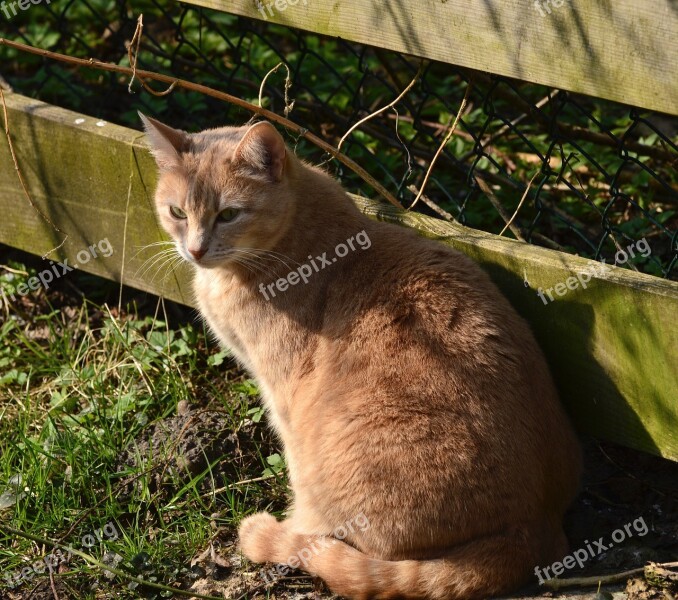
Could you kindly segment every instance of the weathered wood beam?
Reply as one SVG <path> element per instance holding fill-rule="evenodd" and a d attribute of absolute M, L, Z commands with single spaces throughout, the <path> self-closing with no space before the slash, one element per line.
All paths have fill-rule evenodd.
<path fill-rule="evenodd" d="M 181 0 L 187 3 L 409 54 L 672 114 L 678 114 L 678 6 L 674 0 L 621 0 L 597 2 L 581 2 L 574 0 L 346 0 Z"/>
<path fill-rule="evenodd" d="M 678 352 L 678 284 L 616 267 L 581 285 L 545 305 L 537 294 L 538 288 L 548 289 L 596 266 L 596 262 L 488 234 L 414 213 L 406 213 L 376 202 L 355 197 L 356 203 L 366 214 L 410 227 L 463 251 L 482 265 L 532 327 L 550 363 L 563 400 L 579 429 L 615 442 L 678 460 Z M 7 103 L 12 137 L 19 162 L 34 201 L 68 237 L 63 247 L 49 258 L 77 260 L 78 252 L 107 237 L 115 251 L 110 257 L 90 260 L 82 269 L 187 304 L 191 302 L 185 277 L 155 278 L 138 271 L 146 255 L 134 256 L 140 247 L 164 238 L 151 208 L 156 169 L 139 132 L 110 124 L 98 125 L 94 119 L 15 94 L 7 94 Z M 40 255 L 58 245 L 63 238 L 29 206 L 18 181 L 5 139 L 0 140 L 0 222 L 0 242 Z"/>
<path fill-rule="evenodd" d="M 144 135 L 140 132 L 108 123 L 16 94 L 5 93 L 11 133 L 18 162 L 35 204 L 67 237 L 64 247 L 48 256 L 54 260 L 67 258 L 71 265 L 78 263 L 77 253 L 107 238 L 115 252 L 109 257 L 99 257 L 82 266 L 83 270 L 151 292 L 187 304 L 191 290 L 180 277 L 188 269 L 182 269 L 166 277 L 154 267 L 144 273 L 144 261 L 156 253 L 158 248 L 142 249 L 145 245 L 163 239 L 153 211 L 153 193 L 156 167 L 142 142 Z M 65 239 L 31 207 L 23 192 L 16 174 L 3 131 L 0 141 L 0 212 L 0 242 L 42 256 Z"/>

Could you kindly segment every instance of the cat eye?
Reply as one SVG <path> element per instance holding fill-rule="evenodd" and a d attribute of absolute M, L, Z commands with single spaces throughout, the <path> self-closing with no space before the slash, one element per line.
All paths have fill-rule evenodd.
<path fill-rule="evenodd" d="M 187 217 L 186 213 L 181 209 L 178 207 L 174 206 L 170 206 L 170 212 L 172 216 L 178 219 L 186 219 Z"/>
<path fill-rule="evenodd" d="M 228 222 L 232 221 L 239 215 L 240 211 L 239 209 L 231 208 L 227 208 L 218 213 L 217 220 L 221 222 Z"/>

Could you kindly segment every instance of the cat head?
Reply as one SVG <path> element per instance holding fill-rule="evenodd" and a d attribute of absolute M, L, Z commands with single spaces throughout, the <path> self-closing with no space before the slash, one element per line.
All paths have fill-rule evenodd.
<path fill-rule="evenodd" d="M 210 268 L 237 264 L 237 257 L 254 250 L 266 250 L 272 247 L 285 232 L 291 219 L 294 197 L 290 189 L 290 174 L 293 164 L 282 137 L 269 122 L 260 122 L 248 127 L 226 127 L 193 134 L 174 129 L 140 113 L 153 155 L 159 168 L 160 175 L 156 192 L 156 208 L 162 226 L 175 241 L 177 250 L 184 259 L 200 267 Z"/>

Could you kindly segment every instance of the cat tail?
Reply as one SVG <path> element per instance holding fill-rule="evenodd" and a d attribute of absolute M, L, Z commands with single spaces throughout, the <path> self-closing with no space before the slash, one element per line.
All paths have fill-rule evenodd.
<path fill-rule="evenodd" d="M 536 564 L 523 553 L 517 556 L 515 540 L 502 536 L 474 541 L 438 559 L 389 561 L 372 558 L 343 542 L 332 540 L 317 552 L 313 552 L 313 545 L 308 543 L 297 550 L 301 568 L 322 578 L 333 592 L 338 595 L 360 600 L 369 598 L 384 599 L 406 598 L 428 600 L 448 600 L 492 597 L 515 589 L 527 581 Z M 310 556 L 304 565 L 301 559 L 306 557 L 310 549 Z M 316 547 L 320 548 L 321 540 L 316 540 Z"/>
<path fill-rule="evenodd" d="M 428 600 L 445 600 L 485 598 L 512 591 L 529 581 L 544 556 L 542 545 L 544 538 L 544 530 L 522 529 L 476 540 L 455 548 L 438 558 L 427 560 L 405 560 L 391 561 L 372 558 L 348 544 L 330 537 L 306 536 L 281 529 L 277 535 L 267 536 L 266 561 L 282 563 L 304 570 L 323 579 L 335 594 L 358 600 L 372 599 L 387 600 L 401 598 Z M 568 545 L 561 529 L 552 547 L 548 549 L 546 556 L 563 556 Z M 245 549 L 245 554 L 254 559 L 249 552 Z"/>

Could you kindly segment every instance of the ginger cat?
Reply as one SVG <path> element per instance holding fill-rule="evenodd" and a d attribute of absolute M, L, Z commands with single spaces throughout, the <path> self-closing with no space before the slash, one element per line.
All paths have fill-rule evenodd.
<path fill-rule="evenodd" d="M 195 299 L 210 328 L 258 381 L 269 419 L 283 443 L 294 499 L 284 522 L 262 512 L 244 519 L 239 530 L 242 552 L 253 562 L 290 563 L 324 579 L 334 593 L 351 598 L 470 599 L 503 594 L 529 581 L 536 567 L 562 558 L 568 547 L 561 520 L 577 489 L 580 472 L 580 448 L 558 398 L 543 356 L 529 328 L 480 268 L 459 252 L 400 227 L 371 220 L 360 213 L 340 185 L 324 172 L 297 159 L 272 125 L 266 122 L 188 134 L 142 116 L 160 174 L 156 197 L 158 217 L 184 259 L 193 265 Z"/>

